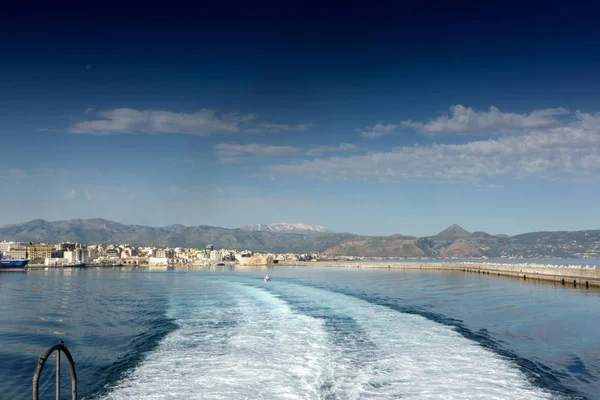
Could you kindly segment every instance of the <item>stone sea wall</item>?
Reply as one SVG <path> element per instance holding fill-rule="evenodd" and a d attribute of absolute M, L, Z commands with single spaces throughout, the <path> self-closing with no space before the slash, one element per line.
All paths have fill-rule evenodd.
<path fill-rule="evenodd" d="M 449 262 L 429 263 L 409 262 L 405 263 L 399 262 L 388 263 L 382 262 L 354 262 L 318 261 L 316 262 L 288 263 L 282 264 L 309 267 L 334 267 L 361 268 L 427 270 L 444 270 L 502 276 L 510 276 L 525 280 L 541 280 L 555 282 L 565 286 L 586 287 L 600 287 L 600 271 L 595 266 L 559 265 L 529 263 L 525 264 L 510 264 L 487 262 Z"/>

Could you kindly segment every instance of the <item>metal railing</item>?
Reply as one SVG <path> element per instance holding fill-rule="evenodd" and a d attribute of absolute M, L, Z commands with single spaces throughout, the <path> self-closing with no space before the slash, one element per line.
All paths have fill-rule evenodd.
<path fill-rule="evenodd" d="M 39 359 L 37 368 L 33 377 L 33 400 L 39 400 L 39 379 L 43 368 L 47 360 L 54 351 L 57 351 L 56 358 L 56 399 L 60 400 L 60 358 L 61 352 L 63 352 L 68 362 L 71 376 L 72 396 L 71 395 L 72 400 L 77 400 L 77 379 L 74 361 L 68 349 L 64 346 L 64 342 L 61 341 L 61 343 L 54 346 L 47 350 L 43 356 Z"/>

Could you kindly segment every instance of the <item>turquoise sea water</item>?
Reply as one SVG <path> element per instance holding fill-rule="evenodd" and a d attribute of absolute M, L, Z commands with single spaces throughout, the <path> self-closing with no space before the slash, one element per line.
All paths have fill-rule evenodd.
<path fill-rule="evenodd" d="M 599 398 L 600 389 L 600 292 L 508 278 L 449 272 L 280 267 L 268 270 L 164 271 L 106 269 L 35 271 L 0 274 L 0 399 L 31 399 L 31 380 L 39 356 L 49 347 L 63 339 L 77 362 L 80 398 L 89 399 L 435 399 L 478 399 Z M 54 399 L 53 364 L 50 360 L 42 378 L 42 392 Z M 64 376 L 63 394 L 68 394 L 68 376 Z M 265 284 L 262 278 L 268 272 L 274 280 Z"/>

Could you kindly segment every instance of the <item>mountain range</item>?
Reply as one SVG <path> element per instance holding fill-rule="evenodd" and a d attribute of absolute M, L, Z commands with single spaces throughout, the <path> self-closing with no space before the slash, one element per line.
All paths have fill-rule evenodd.
<path fill-rule="evenodd" d="M 303 253 L 314 252 L 334 256 L 401 257 L 432 257 L 436 258 L 497 257 L 503 256 L 532 258 L 541 257 L 600 257 L 600 230 L 541 232 L 535 232 L 512 236 L 504 235 L 493 235 L 483 232 L 469 232 L 457 225 L 453 225 L 433 236 L 419 237 L 396 234 L 387 236 L 369 236 L 333 232 L 320 226 L 282 223 L 253 225 L 235 229 L 207 226 L 170 225 L 163 227 L 123 224 L 103 219 L 76 219 L 50 222 L 39 219 L 20 224 L 7 225 L 0 228 L 0 239 L 30 242 L 45 242 L 56 243 L 64 241 L 78 242 L 86 244 L 101 243 L 126 243 L 132 245 L 154 245 L 164 247 L 192 247 L 201 248 L 212 243 L 216 248 L 247 249 L 260 252 L 286 252 Z"/>

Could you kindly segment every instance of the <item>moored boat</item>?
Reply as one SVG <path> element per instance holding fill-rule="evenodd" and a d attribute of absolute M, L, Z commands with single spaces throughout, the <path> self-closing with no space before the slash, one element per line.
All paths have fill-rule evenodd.
<path fill-rule="evenodd" d="M 14 260 L 9 256 L 2 256 L 0 262 L 0 272 L 20 272 L 25 271 L 25 268 L 29 261 L 28 259 L 22 259 Z"/>

